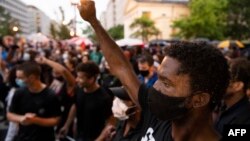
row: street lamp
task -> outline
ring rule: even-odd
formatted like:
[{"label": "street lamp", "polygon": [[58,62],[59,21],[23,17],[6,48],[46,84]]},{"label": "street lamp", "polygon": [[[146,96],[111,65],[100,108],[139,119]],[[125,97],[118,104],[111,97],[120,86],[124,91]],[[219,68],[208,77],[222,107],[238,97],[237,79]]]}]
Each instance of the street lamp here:
[{"label": "street lamp", "polygon": [[65,21],[62,22],[63,25],[67,25],[67,22]]},{"label": "street lamp", "polygon": [[12,30],[15,37],[16,35],[19,30],[20,29],[16,26],[13,26]]},{"label": "street lamp", "polygon": [[15,26],[11,29],[15,32],[17,32],[19,30],[17,26]]},{"label": "street lamp", "polygon": [[73,22],[74,28],[74,36],[76,36],[77,30],[77,6],[79,5],[80,1],[81,0],[69,0],[71,1],[71,5],[74,6],[74,18]]},{"label": "street lamp", "polygon": [[70,31],[70,36],[73,36],[71,37],[75,36],[75,32],[74,31]]}]

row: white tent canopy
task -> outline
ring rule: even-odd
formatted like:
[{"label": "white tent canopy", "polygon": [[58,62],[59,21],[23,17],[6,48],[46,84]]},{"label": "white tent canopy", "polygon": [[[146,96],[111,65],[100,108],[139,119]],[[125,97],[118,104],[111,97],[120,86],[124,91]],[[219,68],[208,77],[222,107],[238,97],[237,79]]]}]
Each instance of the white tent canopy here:
[{"label": "white tent canopy", "polygon": [[49,38],[43,34],[41,33],[34,33],[30,35],[27,37],[28,40],[34,42],[34,43],[39,42],[48,42],[49,40]]},{"label": "white tent canopy", "polygon": [[117,45],[121,47],[124,46],[140,46],[144,45],[144,42],[143,41],[139,39],[129,38],[123,38],[125,39],[121,39],[116,41]]}]

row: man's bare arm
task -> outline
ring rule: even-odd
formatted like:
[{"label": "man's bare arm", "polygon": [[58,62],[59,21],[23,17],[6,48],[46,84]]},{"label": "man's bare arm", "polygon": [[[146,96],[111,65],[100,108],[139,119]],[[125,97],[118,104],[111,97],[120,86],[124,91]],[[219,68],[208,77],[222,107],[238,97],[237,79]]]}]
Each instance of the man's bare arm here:
[{"label": "man's bare arm", "polygon": [[89,22],[95,31],[100,43],[101,48],[105,58],[107,61],[110,67],[111,72],[117,77],[118,77],[129,94],[134,103],[135,103],[139,106],[138,98],[138,94],[140,83],[136,75],[133,70],[131,65],[122,52],[122,51],[118,46],[107,33],[98,20],[97,21],[96,15],[94,2],[89,0],[81,0],[81,6],[79,7],[80,13],[83,19]]},{"label": "man's bare arm", "polygon": [[8,120],[13,122],[20,123],[21,123],[24,117],[23,115],[19,115],[11,112],[8,112],[7,115]]}]

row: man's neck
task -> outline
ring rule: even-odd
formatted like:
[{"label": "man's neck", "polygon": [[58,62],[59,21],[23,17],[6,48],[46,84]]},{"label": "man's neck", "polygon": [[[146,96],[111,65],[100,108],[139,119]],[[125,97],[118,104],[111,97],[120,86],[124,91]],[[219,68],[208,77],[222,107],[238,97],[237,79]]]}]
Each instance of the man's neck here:
[{"label": "man's neck", "polygon": [[84,92],[89,93],[91,93],[97,90],[100,86],[99,84],[95,83],[93,85],[87,88],[84,88]]},{"label": "man's neck", "polygon": [[45,84],[44,84],[40,81],[35,81],[34,84],[33,82],[31,86],[28,86],[29,91],[33,93],[38,93],[42,91],[46,86]]},{"label": "man's neck", "polygon": [[243,93],[243,92],[239,92],[241,93],[234,94],[231,96],[224,99],[224,101],[227,107],[227,109],[231,107],[241,100],[246,94]]},{"label": "man's neck", "polygon": [[183,120],[177,121],[173,121],[172,124],[172,136],[175,141],[201,141],[199,140],[206,141],[214,141],[219,140],[219,136],[213,128],[212,117],[211,113],[209,111],[209,115],[207,112],[201,112],[203,113],[191,114],[189,115],[184,118],[184,122]]}]

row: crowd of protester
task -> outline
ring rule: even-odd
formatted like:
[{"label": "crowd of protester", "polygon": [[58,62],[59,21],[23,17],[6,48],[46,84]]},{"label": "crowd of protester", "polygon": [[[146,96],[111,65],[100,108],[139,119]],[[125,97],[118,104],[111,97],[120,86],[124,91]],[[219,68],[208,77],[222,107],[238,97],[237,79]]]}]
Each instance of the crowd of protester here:
[{"label": "crowd of protester", "polygon": [[39,141],[70,140],[74,139],[78,141],[158,141],[200,141],[211,141],[223,139],[224,125],[239,125],[250,124],[250,105],[249,101],[250,93],[250,63],[245,54],[241,54],[240,49],[234,44],[225,49],[220,49],[216,46],[203,42],[188,42],[176,41],[167,46],[154,46],[147,48],[137,46],[127,47],[118,47],[95,18],[95,8],[92,2],[85,0],[80,9],[81,17],[90,23],[95,30],[99,40],[100,45],[87,46],[83,48],[60,41],[52,40],[48,42],[33,42],[20,37],[4,36],[0,38],[0,98],[2,105],[1,112],[3,116],[2,122],[8,119],[8,130],[3,139],[7,141]]}]

